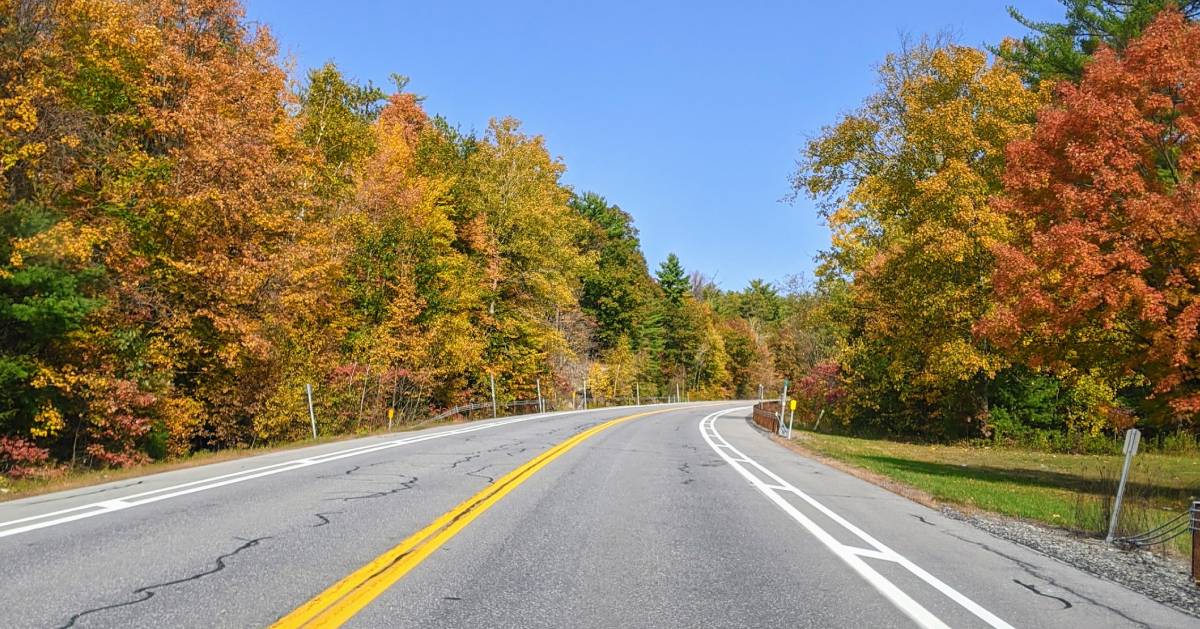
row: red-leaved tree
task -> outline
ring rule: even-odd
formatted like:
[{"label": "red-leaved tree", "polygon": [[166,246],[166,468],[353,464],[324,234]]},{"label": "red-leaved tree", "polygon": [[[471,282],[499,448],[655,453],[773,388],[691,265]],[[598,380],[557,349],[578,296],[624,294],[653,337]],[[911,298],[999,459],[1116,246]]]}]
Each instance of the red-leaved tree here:
[{"label": "red-leaved tree", "polygon": [[1144,418],[1159,423],[1192,421],[1200,412],[1200,164],[1200,25],[1188,23],[1177,11],[1166,11],[1120,55],[1110,50],[1098,51],[1079,85],[1060,84],[1055,102],[1040,113],[1034,137],[1009,145],[1005,190],[997,205],[1008,216],[1016,238],[995,250],[998,262],[994,283],[998,304],[979,328],[993,340],[1024,356],[1029,362],[1065,373],[1104,379],[1112,385],[1145,393]]}]

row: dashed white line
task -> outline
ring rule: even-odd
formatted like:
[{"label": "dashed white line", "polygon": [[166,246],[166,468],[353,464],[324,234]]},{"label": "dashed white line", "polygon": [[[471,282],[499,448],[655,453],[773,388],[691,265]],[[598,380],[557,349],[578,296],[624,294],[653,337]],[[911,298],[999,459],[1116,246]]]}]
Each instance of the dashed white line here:
[{"label": "dashed white line", "polygon": [[[716,412],[705,417],[699,424],[701,434],[711,448],[762,493],[801,525],[891,602],[920,626],[930,629],[949,629],[948,625],[864,561],[864,558],[895,562],[995,629],[1014,629],[1009,624],[901,555],[883,544],[841,516],[743,453],[724,439],[716,429],[715,420],[727,413],[748,408],[744,407]],[[792,493],[871,547],[863,548],[845,545],[838,541],[827,531],[785,499],[780,492]],[[744,466],[746,462],[773,482],[767,483]]]}]

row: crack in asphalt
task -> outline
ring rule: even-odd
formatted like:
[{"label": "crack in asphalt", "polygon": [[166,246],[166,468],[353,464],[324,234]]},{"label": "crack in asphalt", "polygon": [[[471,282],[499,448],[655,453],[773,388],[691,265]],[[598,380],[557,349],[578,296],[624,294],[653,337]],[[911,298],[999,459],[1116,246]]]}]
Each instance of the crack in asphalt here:
[{"label": "crack in asphalt", "polygon": [[244,542],[233,551],[217,556],[212,568],[182,578],[136,588],[131,593],[140,597],[134,600],[87,609],[74,614],[60,629],[67,629],[76,625],[77,621],[85,616],[101,612],[143,603],[153,598],[159,589],[190,582],[218,573],[226,568],[226,560],[246,550],[255,547],[270,536],[252,539],[234,538]]},{"label": "crack in asphalt", "polygon": [[[369,474],[362,471],[364,466],[360,465],[355,465],[340,472],[317,476],[318,479],[364,480],[363,476],[393,476],[390,474]],[[366,465],[365,467],[370,468],[393,463],[389,459]]]},{"label": "crack in asphalt", "polygon": [[1153,629],[1150,625],[1134,618],[1115,608],[1098,601],[1060,584],[1054,579],[1041,574],[1037,567],[1025,561],[1007,554],[994,548],[987,544],[968,539],[949,530],[944,530],[945,533],[960,540],[979,547],[1005,559],[1015,564],[1028,574],[1057,588],[1075,596],[1092,605],[1108,611],[1122,618],[1139,627],[1146,629]]},{"label": "crack in asphalt", "polygon": [[[320,475],[315,478],[320,479],[333,479],[372,482],[369,477],[373,476],[378,477],[387,477],[404,476],[395,474],[368,473],[363,471],[364,465],[355,465],[347,469],[336,473]],[[386,460],[368,464],[364,468],[372,468],[383,465],[387,465],[396,462],[391,460]]]},{"label": "crack in asphalt", "polygon": [[401,482],[399,486],[385,490],[359,495],[344,497],[330,498],[326,500],[339,500],[346,502],[357,500],[372,499],[390,496],[413,488],[418,481],[418,477],[398,474],[393,476],[409,479]]},{"label": "crack in asphalt", "polygon": [[144,480],[137,481],[115,486],[96,490],[57,497],[44,499],[27,503],[30,505],[42,504],[102,493],[106,492],[135,486],[143,484]]},{"label": "crack in asphalt", "polygon": [[935,524],[929,521],[924,517],[920,515],[916,514],[908,514],[912,517],[916,519],[925,524],[932,526],[936,526]]},{"label": "crack in asphalt", "polygon": [[478,458],[483,455],[478,451],[464,456],[451,463],[447,469],[453,469],[457,468],[461,464],[466,463],[474,459]]},{"label": "crack in asphalt", "polygon": [[479,474],[479,472],[493,465],[489,464],[467,473],[465,475],[479,478],[484,479],[490,484],[494,483],[495,481],[494,477],[486,475]]},{"label": "crack in asphalt", "polygon": [[1034,585],[1025,583],[1017,579],[1012,579],[1013,582],[1027,589],[1037,595],[1040,596],[1058,601],[1063,604],[1063,609],[1069,609],[1073,607],[1073,604],[1064,598],[1048,594],[1042,592]]},{"label": "crack in asphalt", "polygon": [[[514,456],[514,453],[511,448],[521,445],[522,441],[518,439],[510,439],[506,442],[483,451],[481,453],[490,453],[505,452],[509,457]],[[527,446],[521,446],[515,453],[520,453],[527,450]]]},{"label": "crack in asphalt", "polygon": [[327,525],[331,523],[330,519],[326,516],[331,515],[344,513],[341,511],[335,511],[331,512],[315,513],[313,515],[322,521],[311,526],[311,528],[318,528]]}]

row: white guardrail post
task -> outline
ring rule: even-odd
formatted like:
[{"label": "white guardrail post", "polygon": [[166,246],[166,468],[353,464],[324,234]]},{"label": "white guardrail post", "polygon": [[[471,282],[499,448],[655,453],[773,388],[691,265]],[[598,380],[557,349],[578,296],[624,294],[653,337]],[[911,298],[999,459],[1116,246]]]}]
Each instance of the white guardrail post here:
[{"label": "white guardrail post", "polygon": [[310,419],[312,436],[313,440],[317,438],[317,429],[315,419],[315,415],[313,407],[312,390],[312,385],[309,383],[305,383],[305,389],[307,398],[307,402]]}]

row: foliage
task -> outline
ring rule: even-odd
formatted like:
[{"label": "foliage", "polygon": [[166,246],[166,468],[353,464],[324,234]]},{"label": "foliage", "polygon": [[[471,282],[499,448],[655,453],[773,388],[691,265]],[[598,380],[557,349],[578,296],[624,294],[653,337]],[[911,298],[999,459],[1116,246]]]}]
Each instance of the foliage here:
[{"label": "foliage", "polygon": [[819,199],[833,234],[832,248],[824,254],[820,277],[836,299],[829,302],[847,326],[838,354],[843,379],[853,392],[849,401],[859,407],[851,413],[886,430],[963,432],[988,429],[991,383],[1009,364],[972,330],[990,304],[991,246],[1009,237],[1005,218],[991,208],[989,198],[1000,186],[1005,146],[1028,133],[1043,96],[1024,87],[1018,75],[1002,63],[989,65],[983,51],[955,45],[939,46],[922,42],[888,58],[880,68],[879,89],[862,107],[809,143],[795,180],[797,189]]},{"label": "foliage", "polygon": [[579,249],[597,256],[597,267],[583,276],[579,299],[580,306],[596,323],[595,342],[600,351],[616,348],[624,338],[634,352],[645,348],[649,342],[646,326],[654,290],[631,216],[599,195],[591,192],[573,196],[570,202],[571,209],[588,222],[581,233]]},{"label": "foliage", "polygon": [[775,333],[775,356],[780,372],[796,379],[809,416],[831,413],[840,428],[942,439],[973,434],[997,441],[1093,442],[1138,424],[1160,438],[1181,428],[1194,431],[1200,398],[1195,366],[1200,359],[1200,233],[1194,184],[1199,28],[1189,21],[1200,9],[1196,2],[1066,0],[1066,24],[1032,23],[1014,10],[1014,16],[1038,35],[995,47],[996,62],[977,50],[927,40],[888,57],[880,69],[879,91],[807,145],[794,181],[796,191],[814,196],[833,233],[831,248],[820,256],[819,286],[800,293]]},{"label": "foliage", "polygon": [[677,385],[702,395],[723,396],[771,376],[762,338],[704,302],[692,300],[680,262],[661,288],[647,269],[631,216],[594,193],[575,193],[560,181],[565,166],[513,118],[495,118],[483,134],[463,133],[423,110],[421,98],[404,92],[406,80],[395,75],[395,94],[349,79],[331,62],[291,80],[276,61],[277,49],[267,29],[248,23],[237,0],[67,0],[51,3],[0,1],[0,474],[31,475],[40,465],[121,466],[208,449],[301,438],[308,432],[305,385],[312,385],[318,428],[323,433],[363,431],[385,425],[391,409],[402,422],[485,395],[493,377],[501,400],[533,398],[539,386],[553,400],[571,399],[588,378],[605,396],[658,395]]},{"label": "foliage", "polygon": [[1190,18],[1200,15],[1200,0],[1060,0],[1066,9],[1066,23],[1040,22],[1031,20],[1011,6],[1009,12],[1018,22],[1036,34],[1022,38],[1020,45],[998,47],[993,51],[1020,70],[1032,84],[1062,80],[1077,82],[1082,78],[1087,62],[1102,46],[1121,51],[1145,29],[1163,9],[1172,8],[1181,12]]},{"label": "foliage", "polygon": [[1009,146],[1009,168],[1005,178],[1005,194],[998,205],[1019,228],[1013,242],[996,245],[999,263],[994,283],[999,302],[983,327],[990,336],[1033,363],[1078,378],[1097,378],[1111,388],[1147,391],[1136,403],[1140,416],[1161,423],[1192,420],[1200,410],[1200,380],[1194,370],[1200,355],[1200,221],[1194,172],[1200,153],[1196,140],[1200,99],[1200,27],[1188,24],[1180,13],[1165,12],[1121,55],[1105,48],[1097,53],[1079,85],[1062,84],[1055,105],[1041,112],[1035,136]]}]

